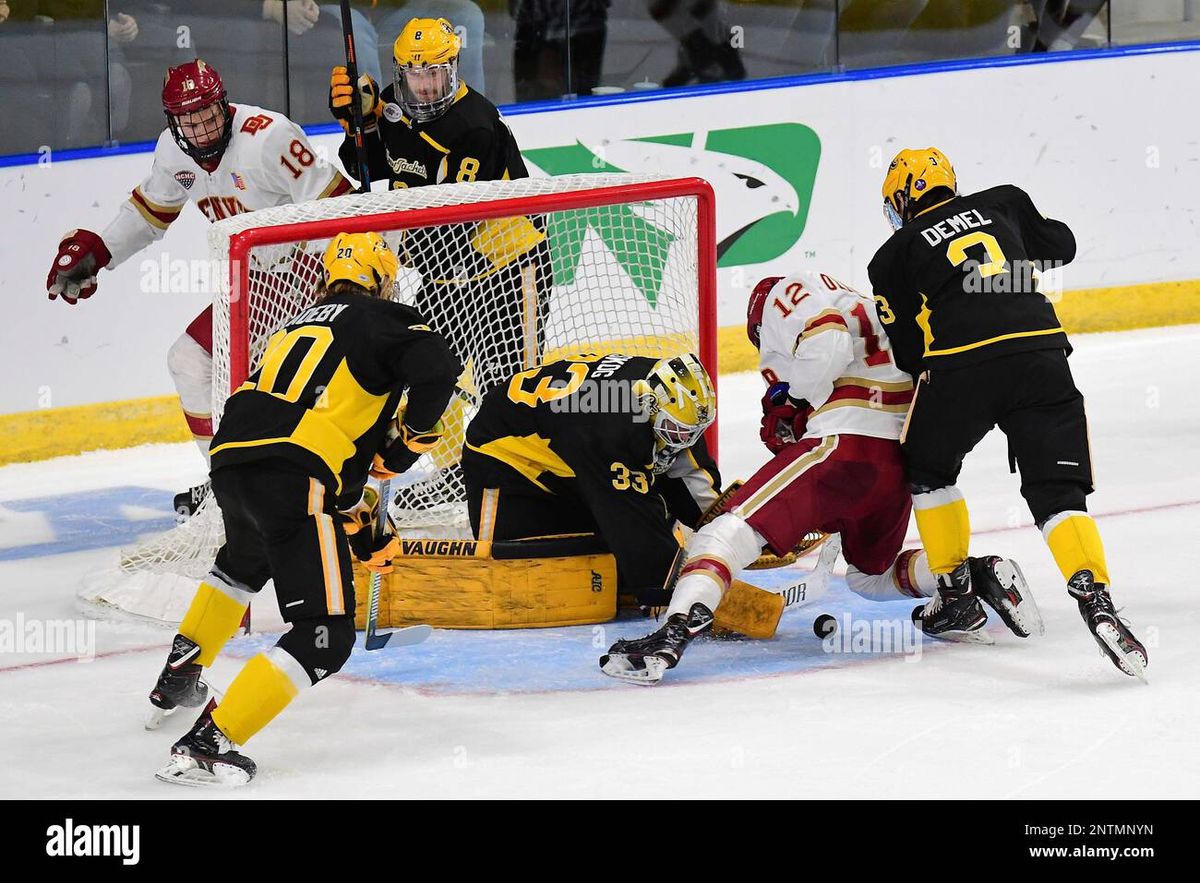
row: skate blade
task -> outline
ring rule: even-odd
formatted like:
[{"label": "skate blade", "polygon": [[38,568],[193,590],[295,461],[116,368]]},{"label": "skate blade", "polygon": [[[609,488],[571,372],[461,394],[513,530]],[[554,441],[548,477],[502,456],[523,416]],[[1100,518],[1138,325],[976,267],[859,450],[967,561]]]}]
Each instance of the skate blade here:
[{"label": "skate blade", "polygon": [[148,731],[153,731],[159,729],[166,720],[173,715],[178,710],[179,706],[169,709],[163,709],[153,705],[152,704],[144,719],[144,729]]},{"label": "skate blade", "polygon": [[1000,603],[1008,617],[1002,616],[1012,631],[1022,637],[1028,637],[1033,635],[1044,636],[1045,632],[1044,622],[1040,610],[1017,562],[1003,558],[994,568],[994,572],[1003,587],[1015,589],[1022,600],[1016,606],[1006,600]]},{"label": "skate blade", "polygon": [[1107,657],[1125,674],[1139,679],[1144,683],[1148,683],[1145,673],[1148,661],[1143,654],[1136,652],[1126,652],[1121,648],[1119,631],[1111,624],[1102,624],[1097,628],[1096,633],[1097,640],[1103,644],[1102,649]]},{"label": "skate blade", "polygon": [[619,680],[645,686],[653,686],[660,682],[668,666],[665,660],[653,656],[643,657],[641,666],[636,665],[629,657],[619,654],[611,654],[601,658],[601,666],[602,673]]},{"label": "skate blade", "polygon": [[995,643],[994,638],[981,628],[973,631],[948,631],[937,634],[922,633],[927,637],[948,642],[984,645],[991,645]]},{"label": "skate blade", "polygon": [[246,771],[230,765],[218,763],[213,765],[213,771],[209,771],[199,766],[192,758],[185,756],[174,756],[169,763],[155,773],[155,778],[167,783],[192,787],[213,787],[226,788],[239,787],[249,783],[251,776]]}]

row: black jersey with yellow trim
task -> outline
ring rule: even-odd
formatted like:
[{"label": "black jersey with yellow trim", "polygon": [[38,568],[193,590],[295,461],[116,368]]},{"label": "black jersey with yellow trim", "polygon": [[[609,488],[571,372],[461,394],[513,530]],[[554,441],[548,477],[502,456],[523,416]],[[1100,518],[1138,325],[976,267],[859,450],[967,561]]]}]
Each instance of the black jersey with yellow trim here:
[{"label": "black jersey with yellow trim", "polygon": [[[513,134],[493,103],[465,83],[461,83],[453,103],[441,116],[426,122],[418,122],[407,117],[396,102],[394,84],[382,90],[383,109],[376,131],[363,136],[372,180],[388,180],[391,190],[442,183],[517,179],[528,177],[528,171]],[[357,169],[354,141],[347,135],[338,154],[347,169]]]},{"label": "black jersey with yellow trim", "polygon": [[883,244],[867,268],[881,321],[889,337],[898,367],[916,376],[926,369],[966,365],[1007,353],[1040,349],[1071,349],[1051,302],[1038,290],[1037,272],[1072,261],[1077,250],[1074,235],[1065,223],[1043,217],[1023,189],[1004,184],[972,195],[953,197],[920,213]]},{"label": "black jersey with yellow trim", "polygon": [[402,395],[407,390],[405,424],[417,430],[432,428],[443,414],[462,368],[442,336],[428,329],[423,318],[411,307],[361,294],[339,293],[303,311],[270,338],[258,369],[228,399],[210,450],[213,471],[230,464],[280,457],[297,463],[330,486],[335,494],[356,497],[363,487],[373,456],[384,448],[387,424],[395,414]]},{"label": "black jersey with yellow trim", "polygon": [[[514,136],[493,103],[462,82],[456,99],[442,116],[424,123],[409,119],[394,101],[395,86],[384,88],[381,97],[385,104],[376,131],[363,137],[372,180],[388,180],[391,190],[436,184],[519,179],[529,175]],[[543,219],[520,216],[469,224],[408,231],[402,236],[399,251],[404,263],[417,269],[432,284],[455,284],[483,279],[530,252],[545,239]],[[347,136],[338,154],[348,169],[358,168],[353,140]]]},{"label": "black jersey with yellow trim", "polygon": [[555,361],[514,375],[509,381],[488,391],[467,430],[466,447],[507,464],[529,484],[548,493],[576,497],[592,508],[616,512],[645,506],[660,514],[665,511],[691,527],[719,494],[720,476],[703,439],[677,456],[668,471],[656,476],[653,471],[655,441],[651,424],[645,419],[632,395],[633,384],[647,376],[657,360],[650,357],[603,354]]}]

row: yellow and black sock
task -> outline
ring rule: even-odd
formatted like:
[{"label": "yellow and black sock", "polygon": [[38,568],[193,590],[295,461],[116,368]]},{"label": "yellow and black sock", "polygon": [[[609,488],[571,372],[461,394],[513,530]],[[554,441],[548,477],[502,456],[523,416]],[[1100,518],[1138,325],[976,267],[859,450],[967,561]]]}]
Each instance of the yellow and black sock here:
[{"label": "yellow and black sock", "polygon": [[969,514],[962,494],[954,485],[914,495],[914,510],[919,533],[927,556],[929,568],[934,575],[950,573],[968,557],[970,530]]},{"label": "yellow and black sock", "polygon": [[277,647],[264,654],[259,654],[249,660],[230,685],[222,700],[212,714],[213,721],[230,740],[241,746],[274,719],[311,680],[300,664],[284,650]]},{"label": "yellow and black sock", "polygon": [[1042,528],[1043,536],[1064,578],[1068,581],[1077,571],[1090,570],[1096,583],[1110,585],[1102,539],[1094,520],[1084,511],[1066,511],[1055,515],[1045,522]]},{"label": "yellow and black sock", "polygon": [[239,590],[213,584],[210,578],[201,583],[179,628],[179,633],[197,643],[202,651],[195,661],[205,667],[210,666],[226,643],[236,632],[243,619],[248,603],[248,593],[243,593]]}]

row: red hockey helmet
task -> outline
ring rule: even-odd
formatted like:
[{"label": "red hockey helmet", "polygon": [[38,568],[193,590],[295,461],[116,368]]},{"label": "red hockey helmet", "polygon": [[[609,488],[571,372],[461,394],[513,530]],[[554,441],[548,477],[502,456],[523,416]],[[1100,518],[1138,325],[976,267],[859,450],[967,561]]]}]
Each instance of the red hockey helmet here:
[{"label": "red hockey helmet", "polygon": [[750,296],[747,308],[747,336],[756,349],[760,348],[761,326],[767,297],[776,284],[784,277],[775,276],[765,278],[758,282]]},{"label": "red hockey helmet", "polygon": [[[228,145],[232,135],[233,118],[224,86],[217,71],[201,59],[169,68],[164,80],[162,100],[169,127],[178,146],[188,155],[199,163],[211,163],[218,160]],[[208,110],[215,106],[220,112]]]}]

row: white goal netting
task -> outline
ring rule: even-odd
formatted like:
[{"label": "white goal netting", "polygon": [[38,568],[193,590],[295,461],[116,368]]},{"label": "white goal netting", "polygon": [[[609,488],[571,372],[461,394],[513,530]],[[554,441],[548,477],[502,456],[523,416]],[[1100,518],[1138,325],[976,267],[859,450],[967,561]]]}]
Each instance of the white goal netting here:
[{"label": "white goal netting", "polygon": [[[715,306],[711,192],[701,181],[648,176],[597,174],[444,185],[341,197],[247,213],[212,225],[209,236],[211,258],[229,265],[228,281],[213,296],[213,426],[218,426],[226,397],[253,371],[270,335],[315,299],[322,254],[335,234],[371,230],[381,233],[402,260],[393,298],[415,307],[448,342],[465,367],[446,417],[447,438],[393,484],[392,513],[403,534],[446,536],[469,534],[458,458],[465,431],[483,393],[515,373],[561,357],[596,351],[658,356],[692,350],[715,369]],[[219,512],[211,497],[188,523],[122,551],[119,571],[91,577],[80,597],[90,605],[121,610],[156,620],[177,621],[175,594],[188,597],[210,566],[224,536]]]}]

